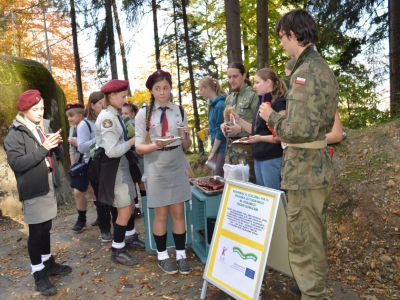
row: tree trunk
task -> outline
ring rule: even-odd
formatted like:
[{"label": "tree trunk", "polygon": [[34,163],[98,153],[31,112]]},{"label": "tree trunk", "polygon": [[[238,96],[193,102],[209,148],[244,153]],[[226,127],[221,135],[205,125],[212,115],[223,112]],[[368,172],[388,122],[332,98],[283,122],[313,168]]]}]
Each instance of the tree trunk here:
[{"label": "tree trunk", "polygon": [[228,64],[235,61],[242,63],[241,42],[240,17],[240,9],[239,0],[225,0],[226,27],[227,39],[227,46]]},{"label": "tree trunk", "polygon": [[[245,26],[242,27],[243,31],[242,35],[243,39],[243,53],[244,59],[243,63],[245,66],[249,66],[250,62],[249,44],[248,35],[247,30],[249,29]],[[248,79],[249,77],[249,73],[247,77]]]},{"label": "tree trunk", "polygon": [[176,53],[177,65],[177,72],[178,86],[179,104],[182,105],[182,91],[180,79],[180,68],[179,51],[179,47],[178,28],[177,21],[176,8],[176,4],[175,0],[173,0],[173,8],[174,20],[174,24],[175,44]]},{"label": "tree trunk", "polygon": [[[118,36],[121,53],[123,70],[125,80],[129,81],[128,71],[127,64],[127,60],[125,48],[120,24],[116,2],[115,0],[111,0],[111,2],[113,10],[115,23]],[[128,96],[132,96],[131,91],[129,85],[128,88]]]},{"label": "tree trunk", "polygon": [[[200,131],[200,124],[198,110],[197,106],[196,93],[194,82],[192,63],[190,44],[189,39],[188,24],[186,10],[186,5],[185,0],[182,0],[182,9],[184,25],[185,39],[186,46],[186,50],[190,80],[191,91],[193,106],[194,119],[195,123],[196,132]],[[197,138],[199,153],[203,153],[204,151],[204,147],[202,142],[200,138],[197,136]]]},{"label": "tree trunk", "polygon": [[156,62],[156,68],[157,70],[161,69],[160,56],[159,40],[158,33],[157,13],[157,5],[156,0],[152,0],[153,19],[154,29],[155,50]]},{"label": "tree trunk", "polygon": [[113,26],[112,9],[111,0],[105,0],[106,19],[107,37],[107,42],[109,50],[110,62],[110,66],[112,79],[118,79],[117,65],[116,58],[115,46]]},{"label": "tree trunk", "polygon": [[77,32],[76,20],[75,5],[74,0],[70,0],[70,11],[71,25],[72,31],[73,45],[74,59],[75,67],[76,79],[76,83],[78,98],[79,103],[84,104],[83,97],[82,83],[81,74],[80,60],[79,53],[78,45]]},{"label": "tree trunk", "polygon": [[397,17],[400,12],[400,1],[396,0],[389,0],[389,45],[390,67],[390,113],[391,117],[395,117],[400,114],[400,18]]},{"label": "tree trunk", "polygon": [[269,54],[268,31],[269,27],[268,26],[268,0],[257,0],[257,34],[256,38],[257,42],[257,69],[268,67]]}]

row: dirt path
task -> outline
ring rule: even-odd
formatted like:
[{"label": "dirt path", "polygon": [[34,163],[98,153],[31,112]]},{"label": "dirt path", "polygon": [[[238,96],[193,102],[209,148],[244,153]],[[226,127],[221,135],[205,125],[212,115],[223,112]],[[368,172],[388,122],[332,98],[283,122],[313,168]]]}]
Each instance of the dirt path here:
[{"label": "dirt path", "polygon": [[[59,215],[53,222],[52,245],[52,251],[59,262],[67,263],[74,269],[70,275],[63,277],[52,277],[52,281],[58,289],[58,293],[51,297],[43,297],[34,289],[27,249],[27,227],[23,225],[22,219],[13,220],[8,217],[0,217],[0,263],[0,299],[6,299],[112,299],[200,299],[203,281],[202,277],[204,266],[189,247],[188,249],[189,263],[193,270],[192,274],[188,276],[180,275],[166,275],[158,268],[156,254],[143,251],[132,251],[139,258],[140,264],[132,267],[117,265],[109,261],[111,243],[101,243],[98,227],[91,227],[89,223],[95,219],[94,207],[90,206],[88,213],[88,226],[82,233],[76,234],[70,230],[77,217],[73,209],[61,208]],[[285,290],[293,281],[269,269],[264,281],[262,299],[297,299]],[[332,299],[360,299],[355,293],[347,290],[342,286],[329,282],[329,286],[333,293]],[[232,299],[228,295],[210,285],[207,291],[207,299]],[[137,222],[136,228],[144,239],[144,221],[141,217]]]}]

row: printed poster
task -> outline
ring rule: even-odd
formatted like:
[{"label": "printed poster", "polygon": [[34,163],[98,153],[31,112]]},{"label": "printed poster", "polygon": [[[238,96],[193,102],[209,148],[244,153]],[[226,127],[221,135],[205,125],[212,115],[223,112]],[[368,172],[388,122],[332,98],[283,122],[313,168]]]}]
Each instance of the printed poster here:
[{"label": "printed poster", "polygon": [[262,278],[266,265],[267,255],[272,234],[281,191],[266,188],[249,183],[227,180],[223,195],[212,242],[204,274],[204,279],[212,283],[229,294],[236,296],[241,299],[257,299],[261,288]]}]

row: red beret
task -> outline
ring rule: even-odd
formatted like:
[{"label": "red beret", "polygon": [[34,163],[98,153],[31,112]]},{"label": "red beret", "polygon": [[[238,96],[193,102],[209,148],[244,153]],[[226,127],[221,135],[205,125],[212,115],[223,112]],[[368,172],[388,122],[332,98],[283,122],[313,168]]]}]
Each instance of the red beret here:
[{"label": "red beret", "polygon": [[135,115],[138,111],[138,107],[134,104],[129,102],[126,102],[122,105],[125,107],[130,107],[135,113]]},{"label": "red beret", "polygon": [[37,90],[27,90],[19,96],[17,103],[17,107],[19,111],[25,111],[29,109],[33,106],[37,104],[42,99],[41,96],[40,92]]},{"label": "red beret", "polygon": [[171,74],[168,72],[164,71],[160,69],[159,69],[149,76],[146,82],[146,86],[150,91],[153,82],[156,78],[161,77],[167,77],[171,79]]},{"label": "red beret", "polygon": [[107,83],[101,88],[101,92],[102,92],[105,94],[109,94],[113,92],[119,92],[124,91],[128,89],[129,82],[125,80],[112,79],[112,80]]},{"label": "red beret", "polygon": [[80,103],[76,103],[72,104],[67,104],[64,108],[65,111],[67,111],[73,108],[80,108],[84,109],[84,105]]}]

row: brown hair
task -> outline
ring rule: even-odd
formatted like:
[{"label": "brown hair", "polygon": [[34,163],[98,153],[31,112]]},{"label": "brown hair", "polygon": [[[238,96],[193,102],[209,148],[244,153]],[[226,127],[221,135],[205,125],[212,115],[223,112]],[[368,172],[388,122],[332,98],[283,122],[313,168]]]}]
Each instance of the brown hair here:
[{"label": "brown hair", "polygon": [[287,62],[285,66],[285,69],[292,71],[293,71],[294,68],[297,61],[297,59],[295,58],[293,58]]},{"label": "brown hair", "polygon": [[295,9],[290,11],[284,15],[277,21],[276,26],[276,34],[279,38],[281,33],[288,37],[292,37],[290,31],[292,31],[296,38],[299,45],[304,47],[310,43],[316,44],[319,38],[319,34],[317,26],[315,21],[310,14],[310,13],[305,10],[301,9]]},{"label": "brown hair", "polygon": [[282,80],[278,77],[277,76],[275,72],[268,68],[263,68],[258,70],[255,74],[255,75],[259,76],[262,80],[267,81],[268,79],[272,81],[273,83],[273,90],[271,91],[272,99],[272,103],[279,97],[284,97],[285,93],[286,94],[287,90],[286,86]]},{"label": "brown hair", "polygon": [[92,92],[89,97],[88,102],[85,109],[85,116],[86,116],[88,120],[93,120],[93,121],[97,119],[97,116],[94,111],[91,107],[91,104],[96,104],[96,103],[104,98],[104,94],[103,93],[99,91],[94,91],[96,92]]},{"label": "brown hair", "polygon": [[245,68],[243,64],[239,62],[233,62],[228,65],[228,69],[231,68],[233,68],[238,69],[241,74],[244,75],[246,72]]},{"label": "brown hair", "polygon": [[79,114],[84,115],[84,109],[82,108],[77,107],[79,108],[72,108],[66,111],[66,115],[69,116],[76,114]]},{"label": "brown hair", "polygon": [[222,89],[218,80],[208,77],[204,77],[199,80],[199,85],[201,85],[203,87],[208,87],[212,89],[217,95],[221,95],[226,96],[227,94]]},{"label": "brown hair", "polygon": [[[152,93],[151,96],[149,106],[147,110],[146,121],[146,130],[147,130],[145,139],[146,143],[150,144],[151,142],[149,131],[150,125],[150,121],[153,111],[155,104],[155,99]],[[161,76],[156,78],[149,84],[149,90],[150,92],[155,83],[159,82],[163,80],[166,80],[169,84],[172,90],[172,81],[170,77],[165,76]]]}]

